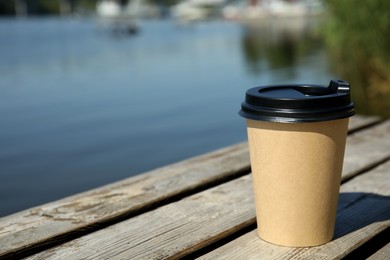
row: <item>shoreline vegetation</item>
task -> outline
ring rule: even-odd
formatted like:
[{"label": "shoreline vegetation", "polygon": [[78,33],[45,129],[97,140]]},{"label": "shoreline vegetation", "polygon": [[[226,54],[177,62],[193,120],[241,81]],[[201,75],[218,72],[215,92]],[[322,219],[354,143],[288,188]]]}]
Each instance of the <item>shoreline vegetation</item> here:
[{"label": "shoreline vegetation", "polygon": [[324,37],[332,65],[331,69],[344,78],[349,80],[353,88],[353,97],[356,103],[366,104],[365,107],[360,106],[358,113],[380,115],[386,118],[390,118],[390,48],[388,48],[390,41],[390,19],[389,15],[390,10],[390,6],[386,1],[376,0],[365,1],[349,0],[340,1],[336,0],[327,0],[329,15],[324,31]]}]

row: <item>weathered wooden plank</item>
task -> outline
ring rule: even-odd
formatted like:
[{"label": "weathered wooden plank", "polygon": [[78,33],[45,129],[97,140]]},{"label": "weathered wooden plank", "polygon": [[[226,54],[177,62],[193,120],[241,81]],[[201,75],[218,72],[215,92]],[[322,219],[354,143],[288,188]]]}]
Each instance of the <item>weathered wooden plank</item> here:
[{"label": "weathered wooden plank", "polygon": [[[172,257],[180,257],[199,249],[236,231],[255,222],[255,216],[251,180],[250,176],[246,176],[186,198],[182,200],[154,210],[117,224],[36,255],[31,259],[40,259],[49,257],[74,259],[79,258],[94,258],[98,256],[103,258],[132,259],[158,259]],[[372,212],[381,218],[386,218],[389,210],[380,206],[385,204],[381,201],[389,202],[389,198],[382,198],[377,195],[370,196],[367,192],[379,191],[383,195],[390,190],[390,183],[386,180],[388,175],[375,173],[365,174],[344,184],[342,189],[344,193],[349,189],[357,193],[341,195],[340,204],[342,211],[339,215],[338,236],[345,236],[364,223],[373,221],[371,214],[364,214],[366,218],[360,219],[352,213],[356,212],[360,207],[348,214],[348,211],[357,201],[361,201],[357,205],[361,205],[366,199],[365,208],[359,213]],[[364,233],[376,234],[389,222],[382,221],[368,225],[364,232],[357,232],[355,237],[360,238],[359,242],[370,237]],[[355,183],[361,182],[362,176],[373,177],[374,184],[367,191]],[[352,225],[348,222],[343,226],[346,220],[352,220]],[[229,256],[231,260],[239,257],[233,257]],[[271,247],[272,251],[278,250]],[[288,257],[292,252],[288,251]],[[299,251],[300,255],[305,251]],[[257,238],[254,243],[258,244]],[[390,169],[386,168],[385,173]]]},{"label": "weathered wooden plank", "polygon": [[381,118],[377,116],[370,116],[354,115],[354,116],[350,118],[348,130],[350,131],[348,132],[353,132],[369,126],[371,126],[381,121]]},{"label": "weathered wooden plank", "polygon": [[254,215],[253,196],[251,192],[251,177],[248,175],[235,180],[159,208],[72,241],[63,245],[31,257],[31,259],[63,258],[68,259],[162,259],[170,257],[179,257],[216,240],[220,233],[231,233],[245,226],[249,222],[254,223]]},{"label": "weathered wooden plank", "polygon": [[365,130],[353,134],[348,137],[343,168],[343,180],[347,179],[362,171],[366,170],[390,158],[390,119],[380,124]]},{"label": "weathered wooden plank", "polygon": [[366,259],[369,260],[388,260],[390,257],[390,243],[389,243],[381,249],[379,250],[374,254],[368,258]]},{"label": "weathered wooden plank", "polygon": [[201,257],[200,259],[235,259],[239,258],[252,259],[289,259],[293,258],[300,259],[340,259],[345,256],[376,235],[390,226],[390,160],[369,172],[359,176],[342,185],[337,216],[336,231],[334,240],[322,246],[309,248],[291,248],[278,246],[270,244],[258,238],[256,231],[252,231],[229,243]]},{"label": "weathered wooden plank", "polygon": [[[69,233],[81,231],[90,228],[94,229],[98,225],[138,213],[165,200],[190,192],[219,181],[239,175],[238,173],[248,170],[250,166],[247,144],[242,143],[178,163],[154,170],[150,172],[93,190],[5,217],[0,219],[0,240],[5,242],[0,244],[0,256],[22,251],[32,247],[55,242],[66,238]],[[351,119],[349,129],[352,131],[377,122],[378,117],[366,117],[356,116]],[[361,168],[360,163],[346,170],[352,175]]]},{"label": "weathered wooden plank", "polygon": [[85,228],[126,215],[130,215],[167,199],[223,179],[249,169],[249,158],[247,144],[242,143],[171,165],[97,189],[8,216],[0,219],[0,256],[28,248],[36,244],[53,242],[53,237],[66,236],[69,232]]}]

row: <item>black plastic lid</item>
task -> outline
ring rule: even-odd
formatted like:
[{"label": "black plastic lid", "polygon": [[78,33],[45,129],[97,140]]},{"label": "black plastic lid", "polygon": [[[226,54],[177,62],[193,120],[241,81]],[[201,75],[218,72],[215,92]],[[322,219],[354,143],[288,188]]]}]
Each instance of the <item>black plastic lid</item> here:
[{"label": "black plastic lid", "polygon": [[350,93],[350,85],[347,81],[339,80],[332,80],[328,87],[316,85],[282,85],[264,86],[252,88],[247,91],[245,100],[242,104],[239,114],[245,118],[254,120],[287,123],[310,122],[317,122],[345,118],[354,115],[354,104],[351,100]]}]

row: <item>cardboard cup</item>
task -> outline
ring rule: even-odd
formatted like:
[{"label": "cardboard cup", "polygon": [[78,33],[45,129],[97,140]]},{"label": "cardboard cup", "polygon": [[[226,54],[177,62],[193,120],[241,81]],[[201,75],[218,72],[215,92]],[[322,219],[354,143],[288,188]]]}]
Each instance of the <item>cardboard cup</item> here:
[{"label": "cardboard cup", "polygon": [[345,118],[329,121],[302,123],[283,123],[260,121],[247,119],[247,127],[255,197],[258,232],[260,238],[274,244],[295,247],[303,247],[320,245],[328,242],[333,238],[342,167],[349,119]]}]

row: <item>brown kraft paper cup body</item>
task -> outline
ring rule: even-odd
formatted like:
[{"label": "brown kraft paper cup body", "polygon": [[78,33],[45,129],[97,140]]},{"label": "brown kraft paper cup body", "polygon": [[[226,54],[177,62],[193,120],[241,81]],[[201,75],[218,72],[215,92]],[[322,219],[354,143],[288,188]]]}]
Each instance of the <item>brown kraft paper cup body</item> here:
[{"label": "brown kraft paper cup body", "polygon": [[264,240],[279,245],[295,247],[317,246],[328,242],[333,238],[342,166],[349,118],[328,121],[304,123],[282,123],[247,120],[247,127],[256,206],[256,212],[259,236]]}]

